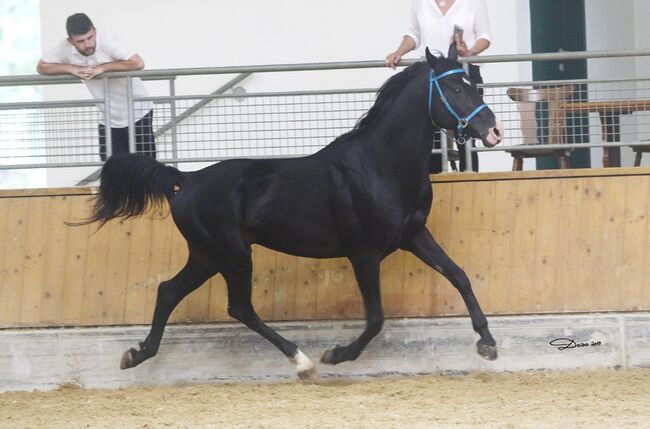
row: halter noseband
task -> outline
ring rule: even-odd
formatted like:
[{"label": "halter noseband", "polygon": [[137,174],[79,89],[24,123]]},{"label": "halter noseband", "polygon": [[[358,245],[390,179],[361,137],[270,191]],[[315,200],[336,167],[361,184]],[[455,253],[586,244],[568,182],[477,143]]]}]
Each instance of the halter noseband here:
[{"label": "halter noseband", "polygon": [[463,141],[462,143],[467,140],[468,136],[464,129],[468,126],[470,120],[474,118],[480,111],[488,106],[484,103],[475,108],[470,114],[463,118],[452,107],[445,96],[440,86],[438,81],[443,78],[453,74],[464,73],[466,72],[461,68],[460,68],[447,71],[439,75],[436,75],[435,70],[431,69],[429,75],[429,97],[428,101],[430,117],[431,115],[433,89],[434,83],[440,98],[443,103],[449,112],[455,117],[458,122],[456,128]]}]

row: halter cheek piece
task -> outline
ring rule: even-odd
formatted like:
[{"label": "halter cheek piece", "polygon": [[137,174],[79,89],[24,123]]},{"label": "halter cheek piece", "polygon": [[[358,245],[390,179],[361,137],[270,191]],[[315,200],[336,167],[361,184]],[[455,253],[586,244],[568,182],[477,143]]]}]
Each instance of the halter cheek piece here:
[{"label": "halter cheek piece", "polygon": [[466,73],[462,68],[449,70],[437,76],[434,69],[430,70],[429,77],[429,97],[428,101],[430,117],[431,113],[433,91],[434,83],[441,100],[449,112],[455,117],[458,122],[456,127],[459,137],[460,135],[459,143],[463,144],[469,137],[465,130],[468,125],[470,120],[474,118],[480,111],[488,106],[484,103],[475,108],[470,114],[463,118],[455,111],[448,101],[443,92],[438,81],[443,78],[453,74]]}]

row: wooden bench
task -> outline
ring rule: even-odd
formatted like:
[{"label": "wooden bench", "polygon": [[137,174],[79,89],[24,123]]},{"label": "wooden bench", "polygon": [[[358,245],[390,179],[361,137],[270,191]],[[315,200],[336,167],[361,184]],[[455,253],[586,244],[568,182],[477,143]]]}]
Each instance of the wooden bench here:
[{"label": "wooden bench", "polygon": [[[638,100],[623,99],[619,100],[592,101],[574,102],[563,102],[559,104],[560,114],[563,116],[569,113],[599,113],[602,130],[603,141],[608,143],[620,141],[620,115],[631,114],[637,111],[646,111],[650,110],[650,100]],[[620,160],[620,147],[609,147],[605,146],[603,149],[603,167],[617,167],[621,165]],[[640,166],[643,153],[650,152],[650,144],[641,146],[631,146],[636,155],[635,157],[634,166]]]}]

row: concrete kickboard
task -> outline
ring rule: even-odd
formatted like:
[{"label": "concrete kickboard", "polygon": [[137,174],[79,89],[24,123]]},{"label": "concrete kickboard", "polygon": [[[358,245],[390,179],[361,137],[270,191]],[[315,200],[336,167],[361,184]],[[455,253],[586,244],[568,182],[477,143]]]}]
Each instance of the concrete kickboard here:
[{"label": "concrete kickboard", "polygon": [[[324,349],[337,344],[347,344],[360,334],[364,325],[364,321],[328,321],[271,323],[281,334],[298,345],[314,362],[323,377],[371,377],[392,374],[415,374],[484,371],[565,370],[589,368],[650,367],[650,313],[626,313],[622,314],[602,314],[489,317],[490,327],[499,347],[499,359],[490,363],[477,355],[475,344],[479,337],[473,331],[468,317],[387,320],[381,334],[373,340],[358,360],[331,367],[318,362]],[[295,378],[295,369],[281,353],[257,334],[238,324],[171,325],[167,327],[158,355],[135,368],[123,371],[118,368],[122,353],[145,338],[149,326],[132,327],[0,330],[0,392],[12,390],[52,389],[66,383],[98,388],[212,382],[270,381]]]}]

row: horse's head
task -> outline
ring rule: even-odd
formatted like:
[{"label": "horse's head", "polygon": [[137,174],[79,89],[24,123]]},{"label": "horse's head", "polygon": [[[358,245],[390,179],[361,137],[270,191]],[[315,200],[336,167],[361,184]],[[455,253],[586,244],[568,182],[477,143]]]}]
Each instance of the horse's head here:
[{"label": "horse's head", "polygon": [[426,56],[430,68],[429,79],[429,108],[431,116],[436,125],[445,129],[456,130],[461,136],[481,139],[485,146],[491,147],[501,142],[503,135],[503,125],[496,118],[494,114],[485,104],[476,85],[463,70],[462,65],[457,62],[457,53],[456,46],[452,43],[450,47],[448,57],[437,57],[431,54],[427,47]]}]

